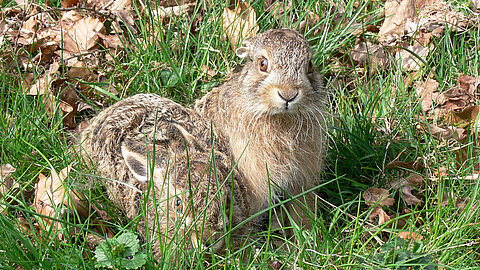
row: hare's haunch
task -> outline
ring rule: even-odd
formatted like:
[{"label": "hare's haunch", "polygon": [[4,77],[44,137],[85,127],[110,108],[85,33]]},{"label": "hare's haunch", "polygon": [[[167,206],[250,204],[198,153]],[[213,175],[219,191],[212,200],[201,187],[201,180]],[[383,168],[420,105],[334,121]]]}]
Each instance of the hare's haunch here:
[{"label": "hare's haunch", "polygon": [[[265,208],[271,200],[272,192],[277,194],[282,190],[291,195],[297,195],[315,186],[318,181],[318,173],[322,171],[327,142],[325,116],[327,96],[321,82],[321,76],[312,64],[312,52],[306,39],[297,32],[287,29],[278,29],[265,32],[245,41],[237,51],[237,56],[248,59],[244,67],[224,84],[212,90],[196,103],[195,110],[207,119],[213,119],[214,127],[221,140],[227,141],[229,150],[238,163],[238,167],[245,177],[243,182],[247,188],[248,200],[250,204],[250,215]],[[306,211],[297,211],[294,203],[289,203],[290,212],[308,227],[309,221]],[[310,193],[306,200],[307,207],[314,209],[313,199]],[[295,214],[300,212],[300,217]]]},{"label": "hare's haunch", "polygon": [[[208,246],[215,251],[222,247],[222,241],[216,241],[229,226],[235,226],[245,218],[241,214],[246,212],[241,188],[232,177],[237,177],[238,173],[233,173],[227,178],[230,172],[230,159],[222,151],[224,147],[218,142],[212,147],[213,136],[209,123],[203,120],[197,113],[170,100],[151,94],[139,94],[116,103],[93,118],[89,127],[82,132],[80,142],[77,147],[84,157],[95,165],[111,199],[124,211],[129,219],[135,219],[143,208],[145,213],[137,228],[145,237],[148,231],[153,240],[153,247],[156,256],[160,256],[160,241],[176,241],[192,247]],[[222,204],[227,213],[233,211],[232,219],[225,220],[222,211]],[[232,188],[236,191],[232,196]]]}]

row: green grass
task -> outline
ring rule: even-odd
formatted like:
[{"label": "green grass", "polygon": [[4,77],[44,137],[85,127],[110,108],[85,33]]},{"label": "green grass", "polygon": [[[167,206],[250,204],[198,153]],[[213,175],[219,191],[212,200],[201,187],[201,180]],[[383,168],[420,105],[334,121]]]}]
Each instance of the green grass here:
[{"label": "green grass", "polygon": [[[454,149],[461,145],[454,141],[440,141],[417,129],[417,115],[423,115],[415,93],[415,86],[404,85],[402,69],[396,65],[363,77],[349,65],[334,66],[334,56],[341,48],[348,52],[355,44],[355,38],[348,33],[355,31],[354,22],[360,23],[360,27],[377,22],[379,1],[360,1],[356,9],[352,0],[348,2],[340,24],[332,23],[338,11],[322,1],[296,1],[283,18],[277,19],[264,10],[264,1],[252,1],[261,31],[276,27],[298,27],[297,18],[306,18],[308,9],[316,12],[322,19],[305,33],[315,53],[314,61],[324,75],[327,87],[331,93],[333,117],[329,129],[331,142],[326,171],[320,175],[325,181],[319,188],[319,215],[315,217],[312,231],[295,231],[295,240],[290,244],[277,249],[278,243],[287,242],[280,235],[267,231],[220,256],[197,250],[186,250],[183,243],[171,243],[163,248],[167,251],[159,262],[151,256],[151,243],[141,243],[147,255],[146,269],[217,269],[266,269],[277,261],[288,269],[299,267],[305,269],[421,269],[427,261],[439,269],[478,269],[480,236],[480,215],[477,204],[480,190],[478,181],[465,180],[479,165],[477,136],[472,131],[466,145],[468,155],[462,166],[458,166]],[[195,8],[194,15],[183,19],[176,18],[160,23],[154,21],[148,9],[138,22],[139,33],[126,31],[123,37],[129,41],[124,54],[109,61],[104,60],[98,71],[106,71],[107,83],[116,88],[120,99],[138,93],[156,93],[189,106],[198,98],[226,79],[230,70],[239,62],[228,41],[222,41],[221,15],[225,4],[219,0],[215,6],[199,0]],[[67,179],[70,186],[83,190],[90,202],[94,203],[111,218],[104,224],[117,234],[127,231],[135,232],[136,222],[129,222],[120,210],[115,209],[96,179],[94,172],[69,152],[70,134],[63,128],[61,112],[49,117],[38,97],[25,95],[20,85],[26,73],[20,63],[3,58],[0,63],[0,165],[9,163],[18,169],[13,175],[25,191],[33,189],[39,174],[49,175],[51,166],[58,171],[71,163],[75,164],[73,174]],[[33,227],[40,218],[31,205],[34,198],[25,198],[22,192],[0,202],[8,207],[6,213],[0,216],[0,269],[95,269],[94,251],[85,240],[86,233],[94,233],[93,218],[79,220],[73,215],[58,215],[66,239],[59,242],[53,230],[37,230]],[[393,160],[411,161],[422,157],[426,168],[420,172],[425,177],[441,167],[446,167],[450,173],[439,180],[426,179],[422,192],[424,205],[403,210],[406,205],[395,190],[389,190],[397,201],[388,212],[397,214],[395,218],[383,225],[375,226],[367,219],[370,211],[361,198],[362,191],[373,186],[381,186],[402,176],[399,171],[386,169],[386,164]],[[433,69],[442,91],[455,84],[459,73],[480,76],[479,28],[473,28],[462,34],[450,32],[433,40],[434,49],[425,60],[427,64],[419,73],[419,80],[424,80]],[[402,230],[420,233],[424,236],[417,247],[391,244],[387,239],[393,239]],[[100,111],[96,99],[108,105],[115,101],[92,90],[85,94],[88,102]],[[462,213],[453,203],[457,196],[470,199]],[[12,44],[4,43],[0,49],[1,55],[8,55]],[[216,72],[211,78],[201,71],[204,65]],[[20,219],[25,219],[32,227],[27,231],[20,226]],[[347,87],[334,87],[333,81],[343,81]],[[3,1],[5,5],[13,5],[13,1]],[[86,115],[80,115],[76,120],[80,122]],[[448,197],[450,203],[441,206]],[[406,255],[410,260],[401,261]]]}]

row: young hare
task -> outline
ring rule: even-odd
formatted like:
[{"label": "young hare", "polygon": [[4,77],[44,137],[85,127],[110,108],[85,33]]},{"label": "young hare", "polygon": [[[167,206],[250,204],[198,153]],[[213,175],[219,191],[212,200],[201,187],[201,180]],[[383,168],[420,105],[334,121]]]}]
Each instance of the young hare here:
[{"label": "young hare", "polygon": [[[230,159],[221,152],[222,145],[216,142],[213,161],[211,147],[213,139],[208,122],[202,120],[197,113],[170,100],[151,94],[139,94],[116,103],[93,118],[89,127],[81,133],[81,140],[78,146],[81,154],[95,166],[98,173],[104,178],[105,186],[110,197],[126,214],[129,219],[135,219],[144,208],[146,213],[137,228],[144,237],[152,239],[155,256],[161,256],[161,241],[181,241],[190,247],[208,247],[214,252],[220,249],[222,242],[217,239],[223,235],[225,228],[234,227],[244,219],[242,215],[246,210],[241,188],[231,176],[227,178],[230,172]],[[222,206],[226,208],[226,220],[222,213]],[[233,211],[232,220],[228,218],[230,211]]]},{"label": "young hare", "polygon": [[[286,198],[284,192],[289,196],[295,196],[315,187],[318,182],[318,173],[322,171],[327,144],[325,115],[326,111],[327,94],[322,86],[320,75],[311,62],[312,52],[306,39],[297,32],[287,29],[277,29],[265,32],[247,40],[236,51],[239,57],[248,59],[247,63],[224,84],[208,93],[195,104],[195,110],[206,118],[213,120],[214,128],[221,139],[226,141],[233,158],[238,161],[238,168],[244,175],[243,183],[247,191],[247,197],[250,204],[250,215],[266,208],[275,196]],[[286,203],[288,211],[296,223],[308,228],[311,226],[309,214],[315,211],[314,197],[311,193]]]}]

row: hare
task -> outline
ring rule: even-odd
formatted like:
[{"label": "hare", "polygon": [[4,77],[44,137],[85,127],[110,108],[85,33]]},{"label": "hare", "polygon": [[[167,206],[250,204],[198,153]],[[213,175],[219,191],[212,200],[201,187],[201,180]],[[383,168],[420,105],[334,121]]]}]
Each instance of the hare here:
[{"label": "hare", "polygon": [[[224,147],[217,141],[212,151],[212,143],[215,139],[208,122],[202,120],[197,113],[170,100],[153,94],[139,94],[118,102],[100,113],[92,119],[90,124],[81,134],[81,140],[78,146],[80,153],[96,167],[97,172],[103,177],[107,192],[114,203],[124,211],[129,219],[135,219],[143,208],[146,212],[146,218],[141,219],[136,229],[147,239],[153,239],[154,256],[161,256],[161,241],[182,241],[192,248],[208,247],[213,252],[219,251],[223,244],[219,239],[229,227],[233,228],[243,221],[247,207],[242,188],[234,177],[238,177],[238,172],[231,172],[230,159],[222,152]],[[222,213],[222,206],[226,208],[226,220]],[[232,219],[228,218],[232,212]]]},{"label": "hare", "polygon": [[[296,223],[310,229],[310,213],[315,212],[315,205],[313,193],[302,195],[305,191],[313,189],[318,182],[318,173],[323,170],[327,144],[326,117],[327,94],[322,85],[322,78],[312,63],[312,52],[306,39],[294,30],[286,29],[273,29],[257,35],[247,40],[236,51],[238,57],[249,59],[239,71],[233,73],[229,80],[219,87],[215,88],[195,103],[195,110],[206,119],[211,119],[220,139],[226,142],[229,152],[238,163],[238,167],[244,176],[242,181],[247,191],[246,197],[249,202],[249,216],[266,208],[276,197],[295,196],[299,199],[285,201],[287,208]],[[282,225],[282,220],[276,220],[281,223],[272,225]],[[305,198],[301,204],[299,198]]]}]

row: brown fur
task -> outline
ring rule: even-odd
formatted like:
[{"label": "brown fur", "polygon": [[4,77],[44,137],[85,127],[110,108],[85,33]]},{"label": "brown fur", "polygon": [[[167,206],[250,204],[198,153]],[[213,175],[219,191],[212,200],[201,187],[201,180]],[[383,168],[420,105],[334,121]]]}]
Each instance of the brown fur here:
[{"label": "brown fur", "polygon": [[[240,71],[236,73],[224,84],[208,93],[196,103],[195,110],[206,118],[213,120],[214,126],[220,137],[227,142],[234,159],[239,161],[238,168],[246,178],[242,180],[247,189],[247,197],[250,204],[250,215],[267,207],[272,198],[271,192],[281,193],[270,183],[274,182],[291,195],[296,195],[315,186],[319,180],[318,173],[322,171],[327,142],[325,117],[326,95],[321,83],[321,76],[311,64],[312,52],[306,40],[297,32],[287,29],[267,31],[248,40],[237,51],[237,55],[250,59]],[[298,221],[309,227],[310,223],[305,211],[296,207],[296,203],[288,203],[289,210]],[[313,197],[309,195],[305,198],[307,206],[313,211],[315,206]],[[259,64],[263,59],[268,59],[268,68],[266,72],[260,71]],[[298,211],[300,216],[295,215]]]},{"label": "brown fur", "polygon": [[[143,207],[146,211],[146,218],[141,219],[138,229],[146,238],[147,227],[154,242],[153,247],[156,256],[160,256],[160,241],[185,241],[188,246],[198,247],[202,245],[207,246],[224,233],[224,227],[230,227],[224,221],[219,197],[223,198],[228,214],[233,210],[233,227],[244,220],[247,207],[243,189],[236,179],[240,173],[235,171],[227,178],[231,170],[230,160],[223,152],[226,148],[218,141],[214,144],[215,154],[215,163],[212,162],[211,141],[215,139],[212,135],[210,124],[202,119],[197,113],[170,100],[151,94],[139,94],[118,102],[100,113],[92,119],[89,127],[83,131],[77,148],[81,154],[93,164],[100,175],[105,178],[104,182],[109,196],[126,214],[129,219],[136,219]],[[223,186],[219,190],[212,165],[215,165],[219,184]],[[211,247],[215,252],[223,243],[219,242]],[[231,198],[231,189],[237,190]],[[233,208],[229,206],[233,200]]]}]

